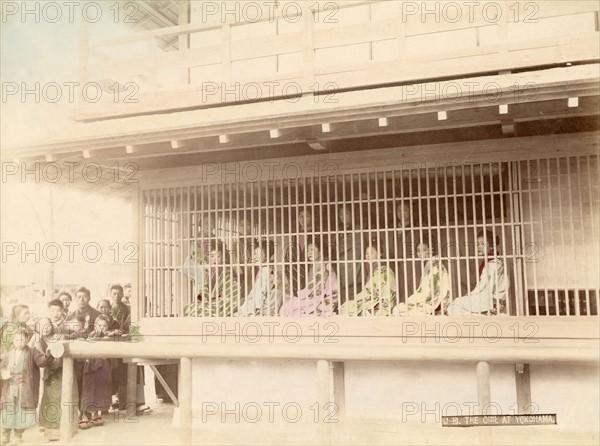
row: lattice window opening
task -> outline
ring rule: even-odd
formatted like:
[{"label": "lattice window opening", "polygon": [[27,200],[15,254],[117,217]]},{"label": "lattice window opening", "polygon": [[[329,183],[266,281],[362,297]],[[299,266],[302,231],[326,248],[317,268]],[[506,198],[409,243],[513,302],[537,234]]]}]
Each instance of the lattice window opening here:
[{"label": "lattice window opening", "polygon": [[[478,164],[455,164],[432,168],[419,167],[372,172],[342,173],[333,177],[192,186],[143,190],[143,283],[146,295],[142,311],[143,317],[235,316],[258,281],[258,274],[265,266],[274,272],[281,296],[276,306],[292,300],[314,279],[315,271],[331,271],[335,277],[327,311],[307,315],[339,314],[341,309],[354,316],[389,315],[398,304],[408,304],[420,285],[428,287],[422,271],[427,264],[443,272],[446,294],[436,308],[427,308],[429,314],[445,314],[456,298],[472,295],[479,282],[484,255],[477,248],[478,233],[488,231],[498,243],[496,257],[504,268],[503,307],[474,313],[517,315],[597,315],[598,301],[598,281],[593,275],[593,262],[580,268],[576,282],[562,274],[562,280],[551,274],[585,245],[586,257],[598,251],[598,194],[597,157],[574,157],[558,159]],[[379,284],[378,293],[387,288],[395,297],[389,302],[374,304],[364,312],[346,311],[348,306],[376,275],[373,262],[394,276],[390,284]],[[221,251],[217,259],[201,259],[200,266],[190,273],[189,260],[195,246],[217,248]],[[258,316],[278,316],[280,310],[271,305],[256,311]],[[306,256],[309,240],[320,247],[317,260]],[[379,262],[365,258],[372,239]],[[433,249],[424,253],[416,251],[420,240]],[[268,245],[265,254],[255,252],[260,245]],[[399,242],[405,234],[410,234],[411,243]],[[230,303],[220,290],[235,296]],[[558,221],[558,216],[568,216],[567,223]],[[347,211],[347,221],[340,217]]]}]

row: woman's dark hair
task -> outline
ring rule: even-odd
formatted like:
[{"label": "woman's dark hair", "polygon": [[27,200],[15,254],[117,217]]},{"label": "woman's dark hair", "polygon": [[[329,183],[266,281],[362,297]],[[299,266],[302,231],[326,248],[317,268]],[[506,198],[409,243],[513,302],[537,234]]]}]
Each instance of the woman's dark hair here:
[{"label": "woman's dark hair", "polygon": [[63,291],[58,294],[57,299],[60,299],[61,295],[62,297],[63,295],[68,297],[70,301],[72,301],[72,297],[70,293],[66,291]]},{"label": "woman's dark hair", "polygon": [[484,237],[487,243],[493,242],[493,246],[491,247],[494,253],[497,253],[498,250],[500,245],[500,238],[498,234],[494,235],[493,231],[489,230],[480,230],[477,235],[477,238]]},{"label": "woman's dark hair", "polygon": [[306,246],[313,245],[320,251],[321,255],[324,260],[334,260],[335,247],[330,244],[327,236],[323,235],[311,235],[307,237]]},{"label": "woman's dark hair", "polygon": [[222,256],[223,262],[224,264],[228,264],[230,263],[230,259],[229,252],[226,248],[224,243],[220,240],[210,240],[209,245],[209,252],[216,251],[220,252]]},{"label": "woman's dark hair", "polygon": [[120,294],[123,294],[124,292],[124,290],[122,286],[118,284],[114,284],[116,285],[112,285],[110,289],[112,291],[114,289],[120,292]]},{"label": "woman's dark hair", "polygon": [[372,236],[367,244],[367,248],[372,247],[378,252],[380,259],[384,259],[388,258],[388,249],[386,243],[386,239],[383,237]]},{"label": "woman's dark hair", "polygon": [[266,239],[254,239],[253,242],[253,249],[260,248],[262,252],[266,254],[268,260],[272,259],[273,256],[275,251],[275,244],[270,241]]}]

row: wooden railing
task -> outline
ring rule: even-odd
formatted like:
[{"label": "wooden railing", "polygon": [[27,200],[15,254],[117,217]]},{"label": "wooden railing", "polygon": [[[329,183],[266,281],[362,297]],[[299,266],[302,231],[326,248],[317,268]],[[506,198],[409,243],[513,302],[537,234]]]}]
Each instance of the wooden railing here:
[{"label": "wooden railing", "polygon": [[[541,363],[598,364],[598,339],[570,339],[567,346],[556,345],[555,340],[539,339],[533,344],[510,342],[506,345],[458,343],[440,345],[436,343],[405,345],[383,345],[377,337],[374,342],[321,344],[269,343],[251,344],[221,343],[218,337],[210,342],[205,342],[200,339],[193,343],[127,342],[88,342],[83,340],[73,341],[65,345],[63,364],[62,402],[73,402],[74,358],[88,358],[92,357],[113,358],[174,359],[180,360],[179,383],[180,444],[192,445],[192,358],[213,358],[254,360],[271,359],[316,360],[316,381],[319,403],[324,404],[335,401],[344,417],[345,396],[344,391],[344,361],[403,361],[461,363],[473,363],[476,369],[479,408],[482,416],[490,403],[490,363],[516,363],[516,370],[523,370],[522,364]],[[136,366],[134,362],[129,362],[128,370],[127,407],[135,410]],[[71,406],[62,403],[61,439],[68,442],[71,437]],[[331,426],[322,425],[320,434],[325,444],[329,443],[331,436]],[[516,381],[517,395],[522,394],[519,382]],[[520,407],[526,407],[527,401],[519,401]]]},{"label": "wooden railing", "polygon": [[[598,15],[600,7],[597,2],[562,2],[496,3],[498,7],[469,11],[466,5],[458,11],[440,7],[439,14],[405,9],[401,2],[322,2],[318,8],[308,2],[297,3],[303,9],[266,11],[251,23],[236,21],[189,23],[142,32],[122,38],[105,40],[90,48],[84,33],[81,54],[81,82],[98,82],[112,93],[98,103],[80,104],[75,117],[86,120],[257,100],[272,100],[278,98],[438,78],[467,77],[478,73],[499,72],[531,67],[597,60],[600,50],[598,35]],[[265,36],[240,35],[239,30],[246,26],[271,25],[274,32]],[[157,38],[178,36],[179,47],[173,51],[162,50],[156,43]],[[127,45],[149,43],[152,50],[144,54],[125,53]],[[363,14],[363,22],[344,19],[345,14]],[[279,28],[296,20],[299,24],[283,33]],[[254,75],[248,67],[259,67]]]}]

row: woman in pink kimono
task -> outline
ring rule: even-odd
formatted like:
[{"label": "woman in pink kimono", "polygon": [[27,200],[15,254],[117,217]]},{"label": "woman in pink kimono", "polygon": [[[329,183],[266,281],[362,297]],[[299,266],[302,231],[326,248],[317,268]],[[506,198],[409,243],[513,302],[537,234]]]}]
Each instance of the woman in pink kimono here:
[{"label": "woman in pink kimono", "polygon": [[292,298],[283,304],[280,311],[280,315],[292,317],[299,316],[330,316],[334,314],[335,306],[337,304],[339,287],[338,278],[331,264],[327,259],[326,250],[324,250],[319,237],[309,238],[306,247],[308,261],[313,263],[309,266],[307,277],[307,286],[299,291],[297,296]]}]

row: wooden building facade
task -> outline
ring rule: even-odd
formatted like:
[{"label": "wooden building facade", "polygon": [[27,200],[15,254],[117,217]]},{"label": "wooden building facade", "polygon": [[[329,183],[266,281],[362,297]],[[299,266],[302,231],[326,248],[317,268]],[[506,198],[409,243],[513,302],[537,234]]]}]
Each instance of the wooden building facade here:
[{"label": "wooden building facade", "polygon": [[[223,21],[219,11],[210,13],[198,2],[140,2],[143,32],[82,48],[82,77],[89,82],[109,79],[121,82],[123,94],[135,93],[136,102],[114,101],[79,104],[74,116],[84,124],[81,136],[13,149],[13,157],[26,162],[95,162],[109,169],[116,163],[127,173],[134,173],[135,182],[109,186],[130,189],[139,256],[134,287],[133,314],[147,340],[168,352],[173,344],[194,345],[209,357],[191,359],[191,419],[182,413],[182,425],[193,423],[199,443],[209,403],[230,409],[237,403],[296,402],[305,409],[316,401],[334,402],[344,418],[362,420],[355,425],[341,423],[338,440],[371,417],[386,419],[388,424],[365,428],[365,439],[394,425],[393,435],[413,434],[416,442],[445,438],[449,442],[484,443],[512,438],[588,442],[598,438],[598,346],[600,179],[599,162],[599,10],[597,2],[482,3],[470,16],[466,5],[433,1],[428,11],[407,9],[406,2],[328,2],[313,7],[303,2],[278,2],[273,12],[241,3]],[[482,230],[498,241],[494,256],[505,268],[506,290],[494,297],[493,307],[467,315],[446,315],[453,301],[477,288],[485,255],[476,248]],[[466,433],[441,426],[440,415],[466,414],[469,403],[488,401],[497,412],[476,408],[482,414],[557,414],[558,425],[511,428],[492,432],[479,427]],[[311,272],[327,263],[337,278],[328,317],[284,317],[278,308],[308,284]],[[391,301],[371,311],[343,315],[341,309],[372,279],[365,256],[370,245],[379,253],[378,264],[395,274]],[[395,315],[390,307],[407,303],[419,285],[427,260],[446,270],[444,300],[425,314]],[[237,316],[263,261],[282,279],[282,303],[250,319]],[[197,247],[219,240],[224,254],[189,273],[190,256]],[[213,296],[198,289],[199,273],[213,289],[216,269],[235,282],[236,294]],[[196,305],[211,307],[214,299],[231,300],[214,313],[189,312]],[[255,241],[274,247],[264,261],[255,259]],[[149,54],[132,53],[123,47],[151,42]],[[301,252],[313,242],[322,255],[316,261]],[[421,242],[433,249],[425,256],[416,251]],[[269,353],[273,345],[290,349],[286,354]],[[413,244],[398,242],[409,231]],[[347,209],[351,224],[339,217]],[[314,361],[323,349],[316,373]]]}]

